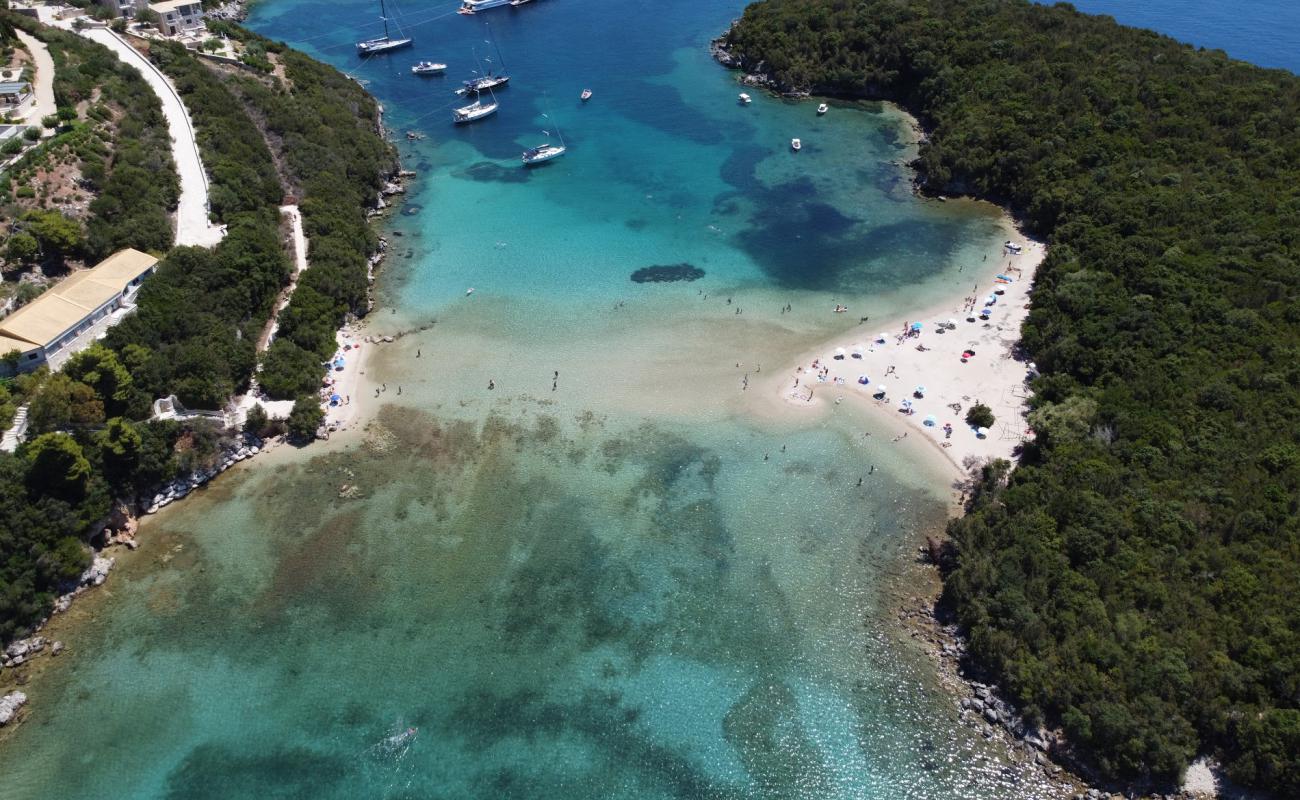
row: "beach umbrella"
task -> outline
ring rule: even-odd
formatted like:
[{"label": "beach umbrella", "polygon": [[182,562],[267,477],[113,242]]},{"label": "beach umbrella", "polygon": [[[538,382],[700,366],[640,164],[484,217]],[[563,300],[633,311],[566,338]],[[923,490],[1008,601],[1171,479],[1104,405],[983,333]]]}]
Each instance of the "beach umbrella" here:
[{"label": "beach umbrella", "polygon": [[911,329],[915,331],[921,330],[923,326],[921,322],[913,322],[911,325]]},{"label": "beach umbrella", "polygon": [[330,396],[330,405],[338,405],[342,400],[341,396],[336,393]]},{"label": "beach umbrella", "polygon": [[878,388],[873,395],[874,399],[883,400],[886,395],[886,390],[882,388]]},{"label": "beach umbrella", "polygon": [[841,347],[837,347],[834,352],[837,358],[843,358],[846,352],[845,348]]},{"label": "beach umbrella", "polygon": [[857,358],[861,358],[865,352],[863,347],[861,345],[857,345],[853,347],[852,352],[853,357]]},{"label": "beach umbrella", "polygon": [[924,421],[924,426],[934,427],[937,423],[937,418],[933,415],[928,415]]},{"label": "beach umbrella", "polygon": [[887,342],[888,336],[886,333],[882,332],[877,334],[876,338],[876,342],[883,343]]},{"label": "beach umbrella", "polygon": [[926,387],[922,385],[918,385],[914,390],[914,394],[918,396],[924,396],[926,391]]},{"label": "beach umbrella", "polygon": [[869,377],[865,375],[861,375],[857,378],[857,382],[862,385],[866,385],[869,384]]},{"label": "beach umbrella", "polygon": [[947,325],[951,328],[955,329],[958,325],[958,320],[950,318],[947,322]]},{"label": "beach umbrella", "polygon": [[989,435],[989,429],[986,427],[979,427],[976,431],[977,438],[984,439]]}]

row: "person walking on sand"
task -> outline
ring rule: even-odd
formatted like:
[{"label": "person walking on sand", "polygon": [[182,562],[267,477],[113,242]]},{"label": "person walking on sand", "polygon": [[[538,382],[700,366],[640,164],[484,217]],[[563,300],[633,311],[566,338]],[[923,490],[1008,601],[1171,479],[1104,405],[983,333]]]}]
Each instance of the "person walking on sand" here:
[{"label": "person walking on sand", "polygon": [[421,354],[421,349],[417,348],[417,352],[416,357],[417,359],[420,358]]}]

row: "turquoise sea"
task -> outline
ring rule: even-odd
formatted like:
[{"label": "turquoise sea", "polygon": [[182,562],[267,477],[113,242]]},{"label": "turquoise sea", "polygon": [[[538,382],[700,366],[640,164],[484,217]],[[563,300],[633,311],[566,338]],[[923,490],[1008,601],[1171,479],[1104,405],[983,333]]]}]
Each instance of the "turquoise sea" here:
[{"label": "turquoise sea", "polygon": [[[380,397],[357,398],[376,415],[363,437],[259,457],[145,524],[142,547],[55,628],[70,648],[28,687],[32,714],[0,747],[0,796],[8,798],[1022,798],[1054,796],[1033,774],[1001,763],[985,740],[960,726],[928,660],[896,626],[897,603],[928,591],[915,548],[946,517],[950,477],[849,409],[792,417],[764,383],[798,354],[867,316],[903,315],[965,285],[961,270],[997,252],[1006,235],[995,210],[978,204],[920,202],[908,192],[906,122],[878,105],[838,105],[818,119],[814,102],[737,101],[736,77],[709,60],[707,42],[741,11],[741,2],[544,0],[462,18],[449,1],[397,7],[415,48],[362,63],[350,43],[376,31],[377,3],[265,0],[249,24],[347,70],[380,98],[406,165],[420,174],[388,226],[392,248],[370,329],[380,333],[419,330],[378,352],[367,375],[388,387]],[[451,126],[452,89],[478,55],[504,62],[513,78],[495,117],[468,127]],[[517,155],[546,131],[569,144],[566,157],[528,172]],[[634,283],[630,275],[643,267],[686,264],[704,272],[695,282]],[[418,57],[448,62],[447,78],[413,78],[408,68]]]}]

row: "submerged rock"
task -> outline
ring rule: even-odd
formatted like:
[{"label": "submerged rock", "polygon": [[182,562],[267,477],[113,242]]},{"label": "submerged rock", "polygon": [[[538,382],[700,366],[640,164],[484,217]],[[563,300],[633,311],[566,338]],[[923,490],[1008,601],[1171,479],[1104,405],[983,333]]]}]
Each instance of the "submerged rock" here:
[{"label": "submerged rock", "polygon": [[638,283],[657,282],[693,281],[705,276],[704,271],[688,263],[680,263],[672,265],[653,265],[639,269],[631,274],[631,280]]}]

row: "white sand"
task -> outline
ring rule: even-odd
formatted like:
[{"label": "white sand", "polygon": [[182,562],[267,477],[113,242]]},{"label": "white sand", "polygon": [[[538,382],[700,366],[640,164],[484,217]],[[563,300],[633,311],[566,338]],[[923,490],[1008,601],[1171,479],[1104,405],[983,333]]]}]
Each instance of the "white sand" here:
[{"label": "white sand", "polygon": [[[381,400],[375,397],[375,389],[380,388],[365,378],[366,364],[369,355],[380,345],[363,341],[364,337],[355,327],[349,326],[336,333],[338,348],[336,357],[342,356],[344,360],[343,370],[335,370],[332,366],[325,379],[331,385],[323,391],[325,403],[326,425],[332,432],[340,432],[354,428],[362,418],[362,410],[368,406],[377,407]],[[339,394],[343,399],[338,406],[328,405],[329,394]]]},{"label": "white sand", "polygon": [[[974,459],[1011,458],[1014,448],[1030,435],[1024,416],[1028,397],[1026,382],[1029,365],[1011,357],[1028,310],[1028,297],[1034,275],[1045,254],[1045,246],[1020,236],[1015,240],[1024,245],[1023,253],[1004,257],[997,265],[971,271],[971,283],[962,285],[968,296],[976,298],[973,311],[965,309],[961,296],[907,317],[866,323],[852,333],[826,342],[789,367],[777,391],[790,407],[812,410],[834,403],[856,403],[903,421],[907,427],[900,436],[919,437],[936,447],[962,475]],[[964,420],[966,410],[977,402],[990,406],[997,421],[983,439]],[[980,321],[979,313],[988,297],[997,289],[1005,291],[997,298],[988,322]],[[920,335],[900,340],[905,324],[922,322]],[[939,324],[955,318],[957,328],[939,333]],[[1004,286],[994,282],[997,274],[1007,274],[1015,280]],[[913,414],[902,414],[903,401],[910,400]],[[872,398],[883,387],[887,393],[883,402]],[[962,352],[969,349],[976,354],[963,363]],[[945,437],[944,423],[952,425],[951,437]],[[919,385],[926,389],[921,397],[913,395]],[[868,384],[858,384],[859,376],[868,376]],[[879,332],[886,333],[886,342],[879,342]],[[936,424],[923,424],[931,414]],[[818,378],[822,368],[829,368],[824,377]],[[960,412],[953,411],[952,404],[960,404]]]}]

